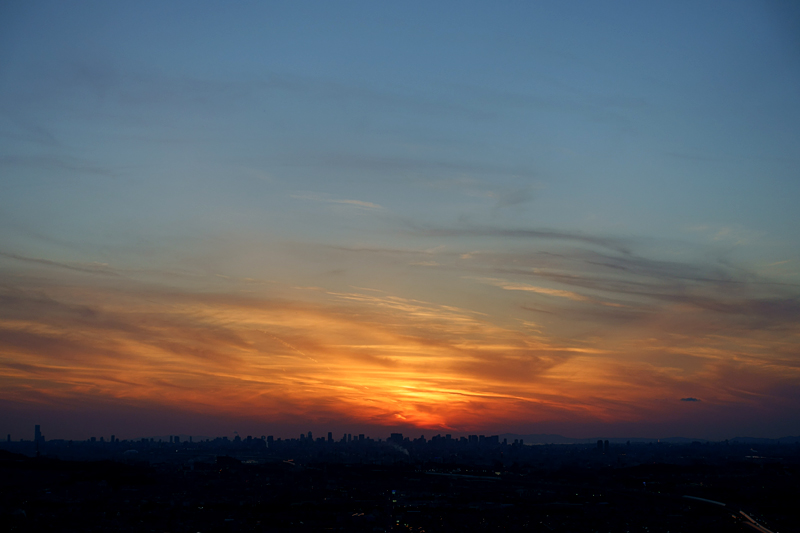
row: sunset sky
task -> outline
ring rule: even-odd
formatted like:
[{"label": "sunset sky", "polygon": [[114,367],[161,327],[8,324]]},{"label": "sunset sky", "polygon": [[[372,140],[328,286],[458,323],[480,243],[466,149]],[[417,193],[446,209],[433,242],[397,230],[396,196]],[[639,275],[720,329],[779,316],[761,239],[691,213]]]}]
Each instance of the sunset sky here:
[{"label": "sunset sky", "polygon": [[0,4],[0,434],[29,440],[37,423],[48,438],[135,437],[170,434],[298,436],[299,432],[388,434],[557,433],[572,437],[777,437],[800,434],[800,8],[790,1],[721,2],[201,2],[11,1]]}]

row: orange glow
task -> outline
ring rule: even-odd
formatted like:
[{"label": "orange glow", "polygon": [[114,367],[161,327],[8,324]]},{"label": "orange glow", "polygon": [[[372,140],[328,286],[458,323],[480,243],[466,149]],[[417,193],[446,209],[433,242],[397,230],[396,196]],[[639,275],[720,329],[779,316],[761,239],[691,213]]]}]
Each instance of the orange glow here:
[{"label": "orange glow", "polygon": [[[395,425],[468,432],[490,423],[497,427],[552,420],[630,422],[671,416],[672,404],[689,390],[714,406],[757,401],[778,383],[797,381],[800,370],[775,348],[783,345],[789,355],[798,331],[777,344],[768,333],[688,334],[702,325],[703,315],[677,305],[633,329],[618,328],[590,338],[574,339],[542,333],[542,326],[520,319],[493,320],[483,313],[358,288],[349,292],[296,288],[278,298],[169,291],[166,295],[146,286],[91,288],[63,283],[43,299],[33,291],[17,292],[17,313],[6,313],[0,322],[4,347],[0,359],[0,383],[3,399],[52,404],[87,398],[156,404],[222,415],[240,414],[266,422],[301,418],[313,421],[342,420],[390,427]],[[571,293],[534,291],[583,303]]]}]

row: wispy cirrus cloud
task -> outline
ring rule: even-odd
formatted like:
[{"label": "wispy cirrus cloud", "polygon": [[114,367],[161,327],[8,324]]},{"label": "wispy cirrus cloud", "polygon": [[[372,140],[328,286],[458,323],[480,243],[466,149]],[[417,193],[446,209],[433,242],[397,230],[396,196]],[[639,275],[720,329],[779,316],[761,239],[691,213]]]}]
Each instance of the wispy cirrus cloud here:
[{"label": "wispy cirrus cloud", "polygon": [[[338,153],[318,154],[303,154],[285,156],[282,160],[287,166],[317,166],[321,167],[387,173],[405,172],[447,174],[459,176],[456,180],[439,180],[433,183],[423,182],[426,187],[456,186],[460,187],[464,184],[473,184],[477,186],[479,182],[475,180],[464,180],[460,176],[464,174],[488,177],[534,177],[536,173],[531,168],[507,166],[477,161],[465,162],[461,160],[391,155],[353,154]],[[509,196],[506,201],[513,201]]]},{"label": "wispy cirrus cloud", "polygon": [[0,156],[0,167],[10,168],[19,167],[29,167],[44,168],[53,171],[67,171],[82,174],[98,175],[108,177],[118,177],[121,173],[119,169],[111,168],[107,166],[103,166],[83,159],[71,156],[44,154],[37,155],[10,155]]},{"label": "wispy cirrus cloud", "polygon": [[563,231],[547,229],[509,228],[504,227],[480,226],[455,227],[451,228],[430,226],[426,227],[412,224],[411,232],[420,236],[454,238],[467,238],[471,237],[482,238],[489,237],[537,241],[573,242],[588,245],[594,245],[623,253],[629,253],[629,245],[624,238],[602,237],[576,232]]},{"label": "wispy cirrus cloud", "polygon": [[349,206],[365,209],[376,210],[380,210],[385,209],[381,206],[372,202],[350,199],[340,199],[331,197],[328,195],[317,193],[303,193],[301,194],[293,194],[289,196],[295,199],[304,200]]},{"label": "wispy cirrus cloud", "polygon": [[[753,330],[765,328],[778,329],[793,328],[800,319],[800,286],[775,280],[705,249],[683,255],[683,260],[667,259],[642,252],[639,248],[653,248],[658,242],[640,243],[635,239],[616,240],[562,232],[553,233],[536,230],[523,233],[526,245],[512,248],[507,241],[500,248],[489,238],[501,234],[490,228],[473,232],[465,229],[465,233],[487,239],[487,249],[464,251],[460,239],[461,232],[437,231],[424,235],[445,246],[434,251],[429,248],[395,248],[376,246],[337,246],[330,248],[346,254],[370,255],[375,258],[360,260],[390,265],[394,256],[407,256],[415,264],[435,262],[438,269],[463,280],[500,287],[507,291],[555,297],[547,305],[527,303],[521,305],[544,312],[569,315],[586,322],[615,323],[649,320],[680,307],[704,316],[697,324],[724,323],[729,327]],[[567,310],[556,304],[560,299],[575,303]]]},{"label": "wispy cirrus cloud", "polygon": [[505,290],[514,291],[532,292],[534,293],[563,298],[575,301],[591,301],[592,299],[588,297],[572,291],[563,290],[518,283],[510,282],[506,280],[494,278],[471,278],[478,281],[499,287]]}]

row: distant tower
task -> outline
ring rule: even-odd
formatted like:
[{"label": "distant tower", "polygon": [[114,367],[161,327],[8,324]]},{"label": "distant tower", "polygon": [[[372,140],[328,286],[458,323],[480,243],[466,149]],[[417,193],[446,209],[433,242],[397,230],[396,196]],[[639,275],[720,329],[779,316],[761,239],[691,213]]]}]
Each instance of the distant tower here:
[{"label": "distant tower", "polygon": [[608,454],[609,452],[609,441],[607,440],[605,440],[603,444],[603,452],[604,454]]},{"label": "distant tower", "polygon": [[313,440],[312,433],[310,430],[307,435],[307,437],[309,440]]},{"label": "distant tower", "polygon": [[35,425],[35,447],[37,458],[39,455],[39,453],[43,451],[44,437],[41,433],[40,429],[40,425]]},{"label": "distant tower", "polygon": [[328,433],[327,441],[332,444],[333,440],[332,432],[328,432]]}]

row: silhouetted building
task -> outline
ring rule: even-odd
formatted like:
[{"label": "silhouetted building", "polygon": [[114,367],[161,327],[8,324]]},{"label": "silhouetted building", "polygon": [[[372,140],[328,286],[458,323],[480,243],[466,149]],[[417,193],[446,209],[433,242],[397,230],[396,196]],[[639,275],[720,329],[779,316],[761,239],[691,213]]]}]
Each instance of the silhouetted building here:
[{"label": "silhouetted building", "polygon": [[598,452],[602,452],[603,450],[603,442],[602,440],[598,440],[597,443],[597,448]]},{"label": "silhouetted building", "polygon": [[41,452],[43,452],[45,438],[42,434],[40,429],[40,425],[35,425],[35,433],[34,437],[35,443],[35,448],[37,455]]},{"label": "silhouetted building", "polygon": [[605,440],[603,444],[603,453],[607,454],[609,451],[609,441],[607,440]]},{"label": "silhouetted building", "polygon": [[333,440],[332,432],[328,432],[328,433],[327,441],[332,444]]}]

